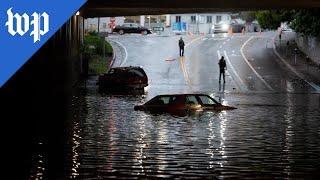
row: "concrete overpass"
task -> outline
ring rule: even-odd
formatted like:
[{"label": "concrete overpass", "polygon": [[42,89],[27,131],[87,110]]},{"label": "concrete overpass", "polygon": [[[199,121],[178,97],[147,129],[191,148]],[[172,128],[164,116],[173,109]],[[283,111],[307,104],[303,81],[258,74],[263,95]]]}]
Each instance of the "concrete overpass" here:
[{"label": "concrete overpass", "polygon": [[120,16],[127,15],[143,15],[164,14],[183,13],[187,13],[194,12],[192,13],[204,12],[202,13],[211,12],[231,11],[248,10],[266,9],[289,8],[309,8],[320,7],[320,0],[281,0],[283,1],[275,0],[263,0],[265,1],[257,0],[196,0],[150,0],[88,0],[87,4],[83,7],[82,12],[82,16],[87,17]]}]

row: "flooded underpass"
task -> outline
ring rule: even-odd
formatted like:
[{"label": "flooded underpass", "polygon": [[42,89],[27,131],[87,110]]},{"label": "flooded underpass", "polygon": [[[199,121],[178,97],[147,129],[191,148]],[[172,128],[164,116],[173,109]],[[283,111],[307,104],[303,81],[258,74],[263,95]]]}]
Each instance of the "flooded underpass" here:
[{"label": "flooded underpass", "polygon": [[[165,178],[251,178],[314,178],[319,176],[320,143],[319,139],[320,133],[320,128],[319,94],[227,94],[222,100],[234,105],[238,108],[237,110],[217,112],[206,112],[196,115],[181,117],[173,117],[170,113],[156,116],[144,112],[134,111],[133,106],[145,101],[147,97],[115,96],[103,96],[94,93],[90,93],[85,96],[83,104],[86,109],[77,120],[75,128],[73,152],[78,155],[75,163],[73,175],[82,179],[108,179],[152,177]],[[214,94],[219,100],[219,94]]]},{"label": "flooded underpass", "polygon": [[[147,53],[142,59],[140,53],[135,50],[142,47],[130,46],[130,40],[127,44],[128,60],[122,64],[143,66],[150,79],[146,93],[142,95],[115,95],[99,93],[96,84],[97,78],[89,78],[82,94],[73,97],[78,104],[66,129],[68,138],[65,148],[65,173],[68,178],[83,179],[136,179],[165,178],[188,179],[276,179],[319,179],[320,163],[320,94],[310,91],[310,87],[303,87],[304,93],[285,79],[281,81],[287,83],[286,89],[290,87],[290,91],[267,91],[262,82],[257,82],[256,91],[243,90],[236,79],[232,77],[233,73],[227,74],[225,87],[218,86],[217,69],[213,68],[217,61],[203,62],[198,58],[196,63],[190,59],[196,59],[197,53],[186,50],[185,64],[179,63],[179,58],[169,63],[163,58],[176,56],[175,51],[164,51],[168,54]],[[237,110],[210,112],[205,112],[179,117],[168,114],[155,115],[141,111],[134,111],[134,106],[144,103],[159,94],[173,94],[176,93],[204,93],[209,95],[224,104],[235,106]],[[144,46],[149,53],[153,43],[161,41],[153,41],[158,37],[151,37],[143,42],[151,46]],[[47,157],[40,151],[37,155],[45,162]],[[200,78],[204,83],[198,83]],[[207,82],[202,79],[208,77]],[[179,37],[173,37],[174,41]],[[212,71],[207,68],[212,67]]]}]

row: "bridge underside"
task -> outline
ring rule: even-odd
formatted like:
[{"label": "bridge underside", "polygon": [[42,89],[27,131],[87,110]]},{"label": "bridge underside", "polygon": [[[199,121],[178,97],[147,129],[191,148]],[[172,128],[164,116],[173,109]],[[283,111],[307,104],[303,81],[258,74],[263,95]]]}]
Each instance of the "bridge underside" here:
[{"label": "bridge underside", "polygon": [[196,13],[231,11],[248,10],[267,9],[290,8],[311,8],[320,7],[320,0],[281,0],[283,1],[275,0],[262,1],[256,0],[196,0],[198,1],[190,0],[88,0],[87,4],[82,8],[81,15],[84,17],[101,17],[112,16],[135,15],[169,14],[180,13],[190,13],[188,12]]}]

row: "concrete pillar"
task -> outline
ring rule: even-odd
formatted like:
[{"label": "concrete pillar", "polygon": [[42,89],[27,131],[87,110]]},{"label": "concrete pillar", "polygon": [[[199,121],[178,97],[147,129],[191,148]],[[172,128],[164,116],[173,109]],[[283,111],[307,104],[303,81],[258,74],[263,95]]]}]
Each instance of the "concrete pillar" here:
[{"label": "concrete pillar", "polygon": [[171,23],[170,20],[171,22],[170,15],[166,15],[166,27],[171,26]]},{"label": "concrete pillar", "polygon": [[145,25],[145,16],[140,16],[140,25],[144,27]]}]

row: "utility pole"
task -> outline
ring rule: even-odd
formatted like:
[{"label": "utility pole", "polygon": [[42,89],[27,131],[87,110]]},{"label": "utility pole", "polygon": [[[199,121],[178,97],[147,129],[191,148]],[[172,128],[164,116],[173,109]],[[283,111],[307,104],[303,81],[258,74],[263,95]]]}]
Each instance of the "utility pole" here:
[{"label": "utility pole", "polygon": [[149,30],[151,27],[151,21],[150,23],[151,19],[151,16],[149,14],[148,18]]},{"label": "utility pole", "polygon": [[97,28],[99,34],[100,32],[100,17],[98,17],[98,30]]},{"label": "utility pole", "polygon": [[199,34],[200,34],[199,27],[199,16],[200,15],[196,14],[196,33]]},{"label": "utility pole", "polygon": [[296,47],[294,50],[295,55],[294,59],[294,63],[296,66],[297,57],[298,49]]}]

